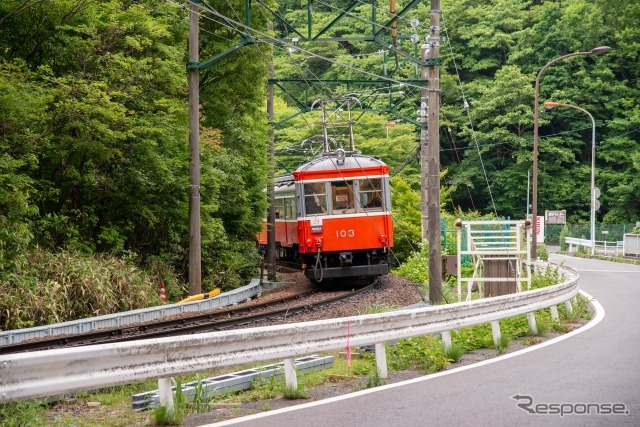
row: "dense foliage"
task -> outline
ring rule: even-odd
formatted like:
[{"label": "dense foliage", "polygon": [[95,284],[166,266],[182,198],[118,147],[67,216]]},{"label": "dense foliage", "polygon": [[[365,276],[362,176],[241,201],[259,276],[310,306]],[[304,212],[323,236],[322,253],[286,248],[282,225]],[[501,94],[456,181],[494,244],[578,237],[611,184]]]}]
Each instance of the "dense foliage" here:
[{"label": "dense foliage", "polygon": [[[458,208],[522,219],[526,211],[528,176],[532,166],[534,84],[537,73],[549,61],[567,53],[590,50],[598,46],[611,46],[613,51],[603,56],[577,56],[556,63],[545,72],[540,85],[540,103],[549,100],[576,105],[589,111],[596,119],[596,185],[602,192],[596,221],[610,223],[634,223],[640,216],[640,111],[638,106],[640,62],[639,50],[640,6],[632,0],[617,2],[574,0],[566,2],[544,1],[498,0],[482,2],[467,0],[441,1],[442,13],[441,74],[442,101],[441,116],[441,166],[448,172],[442,181],[451,193],[443,200],[443,207],[451,212]],[[589,222],[591,158],[591,122],[588,116],[572,108],[557,108],[548,112],[541,105],[538,192],[538,211],[566,209],[569,222]],[[328,50],[337,61],[328,64],[305,52],[278,50],[276,76],[304,79],[371,78],[351,68],[357,67],[378,75],[383,75],[383,58],[379,50],[386,47],[375,43],[343,42],[330,47],[324,45],[316,51],[326,56]],[[392,165],[392,174],[401,173],[416,191],[419,185],[414,161],[408,168],[406,162],[415,152],[418,135],[415,126],[406,125],[384,128],[388,120],[397,120],[399,116],[387,113],[382,120],[359,120],[355,135],[360,148],[380,156]],[[415,49],[406,39],[415,31],[424,40],[429,20],[428,7],[420,5],[398,21],[399,47],[415,55]],[[299,141],[320,132],[307,120],[296,118],[285,124],[278,137],[286,159],[297,159],[290,154],[300,150]],[[367,33],[370,12],[364,3],[322,36],[336,37]],[[385,92],[403,117],[414,118],[419,99],[417,91],[407,86],[394,85]],[[401,58],[396,62],[387,58],[387,75],[400,81],[418,77],[417,68]],[[282,13],[299,31],[307,18],[299,12],[288,12],[289,2],[280,2]],[[383,91],[377,87],[357,91],[365,100],[378,96]],[[422,24],[414,29],[409,25],[412,18],[417,18]],[[331,93],[343,95],[347,92],[340,85]],[[297,95],[293,86],[283,97]],[[371,104],[383,108],[383,99]],[[337,17],[337,9],[324,11]],[[312,44],[303,44],[304,49],[312,49]],[[305,89],[314,92],[310,82]]]},{"label": "dense foliage", "polygon": [[[58,0],[52,2],[14,0],[0,4],[0,238],[0,273],[18,272],[29,258],[23,256],[36,245],[54,252],[64,247],[83,254],[107,253],[132,260],[155,271],[159,262],[184,278],[187,268],[189,167],[186,64],[187,56],[188,14],[179,4],[157,0],[134,1]],[[201,198],[204,283],[208,289],[216,285],[237,286],[251,276],[258,257],[252,241],[266,204],[262,193],[266,180],[266,122],[263,111],[267,58],[255,53],[242,58],[232,56],[202,73]],[[201,55],[213,55],[229,49],[234,43],[230,31],[202,18]]]},{"label": "dense foliage", "polygon": [[[186,68],[189,25],[186,2],[161,0],[7,0],[0,3],[0,282],[19,289],[17,277],[30,269],[29,263],[39,251],[67,250],[75,255],[110,254],[145,269],[151,277],[168,276],[177,281],[187,276],[189,166]],[[351,2],[339,0],[314,5],[312,27],[307,27],[306,2],[283,0],[268,3],[273,15],[261,4],[252,4],[250,26],[241,0],[211,1],[201,9],[200,57],[203,62],[233,48],[242,39],[251,43],[201,70],[201,184],[203,288],[238,285],[254,273],[258,257],[253,240],[266,207],[268,123],[264,106],[269,64],[273,56],[274,78],[291,80],[277,86],[276,117],[277,168],[282,172],[294,170],[299,162],[318,150],[320,112],[311,104],[320,97],[354,95],[371,111],[347,117],[345,108],[329,116],[335,125],[354,120],[356,148],[389,162],[393,181],[397,257],[402,259],[418,249],[420,243],[418,142],[420,130],[414,125],[421,87],[407,81],[420,78],[419,65],[389,51],[390,44],[415,58],[420,48],[408,39],[415,32],[421,41],[428,32],[429,6],[425,1],[398,20],[396,41],[382,25],[390,18],[381,8],[373,25],[371,3],[363,2],[334,20]],[[640,5],[635,1],[442,0],[441,87],[442,208],[452,214],[470,211],[522,219],[526,210],[527,178],[532,162],[534,80],[541,67],[560,55],[606,45],[614,49],[604,56],[577,56],[552,65],[542,78],[540,99],[579,105],[597,119],[596,184],[602,191],[598,222],[634,223],[640,216],[640,90]],[[591,161],[591,125],[588,117],[575,109],[558,108],[540,115],[539,209],[566,209],[570,222],[588,222]],[[314,35],[331,23],[321,37],[341,38],[333,41],[293,43],[291,39]],[[332,145],[347,145],[348,133],[338,126],[330,130]],[[361,40],[373,31],[388,37],[381,43]],[[346,83],[376,78],[383,80],[373,85]],[[409,21],[415,17],[422,23],[414,30]],[[289,41],[274,43],[273,36]]]}]

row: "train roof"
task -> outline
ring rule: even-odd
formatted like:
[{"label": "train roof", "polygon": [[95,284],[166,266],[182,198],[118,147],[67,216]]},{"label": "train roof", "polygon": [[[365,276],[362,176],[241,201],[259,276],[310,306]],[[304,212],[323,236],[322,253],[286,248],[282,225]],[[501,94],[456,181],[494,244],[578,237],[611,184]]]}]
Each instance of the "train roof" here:
[{"label": "train roof", "polygon": [[306,162],[299,167],[295,172],[308,171],[314,171],[332,169],[362,169],[376,167],[387,166],[382,160],[369,156],[356,153],[346,153],[342,162],[338,162],[338,158],[335,153],[331,153]]},{"label": "train roof", "polygon": [[276,192],[288,191],[288,190],[292,191],[294,183],[294,178],[292,174],[287,174],[289,175],[284,175],[275,177],[274,187]]},{"label": "train roof", "polygon": [[[330,179],[332,174],[335,177],[355,176],[388,175],[389,167],[381,160],[371,156],[364,155],[354,152],[346,152],[339,150],[335,152],[326,154],[322,156],[304,163],[293,174],[296,180],[325,179]],[[348,176],[344,174],[348,172]]]}]

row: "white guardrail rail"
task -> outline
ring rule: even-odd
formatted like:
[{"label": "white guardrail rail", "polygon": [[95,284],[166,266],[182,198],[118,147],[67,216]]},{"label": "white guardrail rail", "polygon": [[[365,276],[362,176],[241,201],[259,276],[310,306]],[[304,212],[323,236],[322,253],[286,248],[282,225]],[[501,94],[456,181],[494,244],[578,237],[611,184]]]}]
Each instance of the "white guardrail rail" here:
[{"label": "white guardrail rail", "polygon": [[140,309],[65,322],[44,326],[5,331],[0,332],[0,346],[15,344],[25,340],[51,336],[80,334],[103,328],[114,328],[140,322],[148,322],[153,320],[186,313],[203,311],[236,304],[248,300],[261,294],[263,287],[258,279],[253,279],[249,284],[229,292],[224,293],[212,298],[182,303],[178,303]]},{"label": "white guardrail rail", "polygon": [[375,344],[377,369],[382,377],[387,377],[385,342],[429,334],[441,333],[446,348],[451,346],[450,330],[491,322],[494,342],[500,339],[499,320],[527,313],[530,327],[536,331],[534,312],[551,306],[551,315],[557,318],[557,305],[563,303],[571,310],[571,300],[579,292],[578,273],[566,267],[560,267],[565,282],[550,287],[495,297],[445,305],[408,309],[384,313],[291,324],[206,333],[184,336],[23,353],[0,356],[0,403],[33,398],[39,398],[154,379],[159,379],[160,402],[172,408],[171,377],[190,374],[221,367],[283,359],[286,386],[297,388],[294,363],[294,358],[318,353],[343,350],[347,347]]},{"label": "white guardrail rail", "polygon": [[565,237],[565,241],[569,246],[569,252],[574,252],[574,245],[576,249],[580,246],[588,248],[594,247],[594,251],[597,253],[603,253],[606,255],[610,253],[616,253],[614,254],[622,253],[626,255],[625,247],[628,247],[625,243],[626,237],[629,235],[625,235],[625,240],[621,241],[603,241],[597,240],[592,242],[591,240],[571,237]]}]

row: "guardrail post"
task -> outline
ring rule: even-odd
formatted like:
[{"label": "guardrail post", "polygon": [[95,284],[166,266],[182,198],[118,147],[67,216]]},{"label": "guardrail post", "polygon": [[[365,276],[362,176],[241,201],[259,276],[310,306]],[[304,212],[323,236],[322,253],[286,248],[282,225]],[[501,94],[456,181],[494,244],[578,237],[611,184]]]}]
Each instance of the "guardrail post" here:
[{"label": "guardrail post", "polygon": [[376,343],[375,346],[376,364],[378,373],[381,378],[388,378],[388,372],[386,354],[386,348],[385,343]]},{"label": "guardrail post", "polygon": [[534,313],[532,312],[528,313],[527,314],[527,318],[529,326],[529,327],[534,334],[537,334],[538,332],[537,326]]},{"label": "guardrail post", "polygon": [[497,346],[500,344],[501,336],[501,332],[500,328],[499,321],[492,321],[491,324],[493,340],[495,346]]},{"label": "guardrail post", "polygon": [[295,367],[295,363],[294,359],[288,358],[290,359],[284,359],[285,381],[285,385],[288,390],[298,390],[297,379]]},{"label": "guardrail post", "polygon": [[451,331],[443,331],[442,333],[441,331],[441,336],[443,343],[445,351],[446,352],[450,351],[452,347],[451,335]]},{"label": "guardrail post", "polygon": [[571,300],[569,300],[565,301],[565,307],[568,313],[573,313],[573,309],[571,304]]},{"label": "guardrail post", "polygon": [[557,320],[559,319],[558,310],[556,305],[550,306],[551,316],[553,320]]},{"label": "guardrail post", "polygon": [[172,378],[159,378],[158,381],[158,385],[159,397],[160,405],[166,408],[167,413],[174,413],[174,407],[173,392],[171,384],[172,382]]}]

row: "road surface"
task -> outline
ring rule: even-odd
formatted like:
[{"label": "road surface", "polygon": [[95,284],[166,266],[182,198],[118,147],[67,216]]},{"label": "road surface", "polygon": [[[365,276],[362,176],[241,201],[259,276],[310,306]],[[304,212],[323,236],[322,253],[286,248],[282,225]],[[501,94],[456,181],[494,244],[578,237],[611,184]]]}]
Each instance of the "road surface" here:
[{"label": "road surface", "polygon": [[582,259],[552,254],[551,261],[575,268],[580,274],[580,287],[596,300],[597,314],[591,322],[573,333],[546,342],[542,345],[475,364],[408,381],[366,390],[339,397],[212,424],[208,426],[278,427],[375,426],[532,426],[553,425],[584,426],[640,426],[640,266],[603,261]]}]

